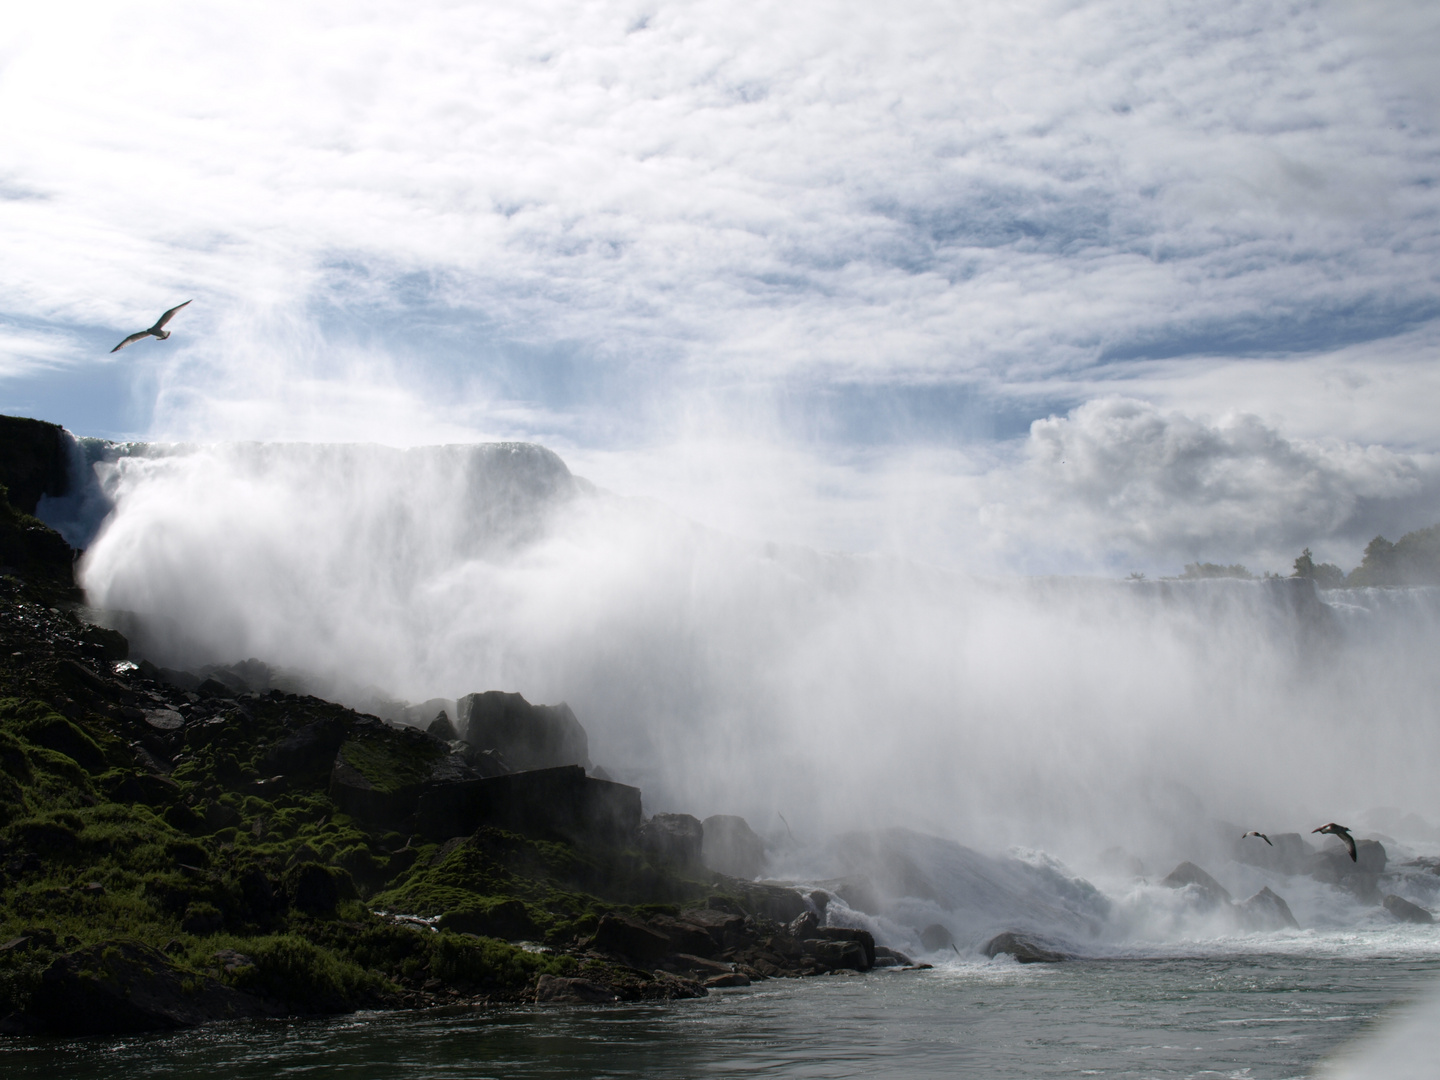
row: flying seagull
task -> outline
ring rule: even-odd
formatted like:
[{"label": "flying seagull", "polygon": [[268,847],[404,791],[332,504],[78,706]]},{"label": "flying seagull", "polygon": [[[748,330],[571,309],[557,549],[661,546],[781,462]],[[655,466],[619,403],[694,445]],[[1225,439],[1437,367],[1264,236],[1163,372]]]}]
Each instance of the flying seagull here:
[{"label": "flying seagull", "polygon": [[147,336],[153,336],[160,340],[166,340],[171,333],[163,328],[180,309],[192,302],[188,300],[183,303],[166,311],[155,323],[152,327],[132,334],[119,343],[111,352],[115,352],[136,341]]},{"label": "flying seagull", "polygon": [[1312,833],[1319,833],[1332,835],[1337,837],[1344,843],[1352,861],[1357,861],[1356,844],[1347,827],[1336,824],[1332,822],[1313,830]]},{"label": "flying seagull", "polygon": [[1266,834],[1253,830],[1246,833],[1240,838],[1243,839],[1252,836],[1258,837],[1265,841],[1267,845],[1274,846]]}]

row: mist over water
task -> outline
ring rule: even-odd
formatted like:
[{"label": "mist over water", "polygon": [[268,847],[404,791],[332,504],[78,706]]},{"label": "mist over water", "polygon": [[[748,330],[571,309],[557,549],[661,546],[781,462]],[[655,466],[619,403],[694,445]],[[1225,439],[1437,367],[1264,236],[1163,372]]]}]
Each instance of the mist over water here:
[{"label": "mist over water", "polygon": [[1128,582],[1074,579],[983,580],[903,560],[778,547],[703,529],[654,504],[594,490],[548,450],[518,443],[395,449],[362,445],[252,444],[182,447],[90,445],[95,474],[112,509],[83,559],[82,578],[93,605],[144,615],[151,659],[174,666],[260,657],[353,704],[384,694],[416,701],[500,688],[546,704],[567,700],[589,732],[593,760],[644,790],[648,810],[745,814],[759,831],[818,841],[847,829],[904,826],[993,851],[1018,843],[1085,864],[1114,845],[1145,858],[1179,857],[1211,835],[1215,818],[1273,831],[1302,830],[1383,804],[1436,819],[1434,780],[1440,603],[1433,591],[1316,593],[1295,582]]}]

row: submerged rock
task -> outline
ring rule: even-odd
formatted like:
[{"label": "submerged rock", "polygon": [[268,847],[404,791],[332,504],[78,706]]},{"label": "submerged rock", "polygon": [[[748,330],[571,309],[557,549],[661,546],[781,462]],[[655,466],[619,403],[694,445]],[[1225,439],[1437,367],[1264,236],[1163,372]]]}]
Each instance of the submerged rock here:
[{"label": "submerged rock", "polygon": [[259,999],[226,986],[216,980],[176,968],[163,953],[134,941],[103,942],[58,958],[44,972],[29,1011],[38,1029],[62,1035],[112,1035],[185,1028],[209,1022],[266,1016],[269,1011]]},{"label": "submerged rock", "polygon": [[1011,955],[1020,963],[1057,963],[1073,958],[1071,955],[1058,950],[1042,940],[1020,931],[1009,931],[998,935],[987,942],[982,949],[983,954],[992,958],[1002,953]]},{"label": "submerged rock", "polygon": [[1394,894],[1387,894],[1382,901],[1382,906],[1394,916],[1398,921],[1424,924],[1434,923],[1434,919],[1431,913],[1427,910]]}]

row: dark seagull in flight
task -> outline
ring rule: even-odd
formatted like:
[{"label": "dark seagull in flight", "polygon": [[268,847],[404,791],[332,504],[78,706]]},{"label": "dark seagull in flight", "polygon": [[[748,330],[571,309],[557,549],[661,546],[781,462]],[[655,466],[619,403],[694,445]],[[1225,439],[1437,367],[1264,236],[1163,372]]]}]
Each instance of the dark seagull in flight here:
[{"label": "dark seagull in flight", "polygon": [[1347,827],[1342,826],[1332,822],[1313,830],[1312,833],[1319,833],[1332,835],[1337,837],[1344,843],[1352,861],[1357,861],[1356,844]]},{"label": "dark seagull in flight", "polygon": [[188,300],[183,303],[164,312],[151,328],[132,334],[119,343],[111,352],[116,352],[128,345],[147,336],[152,336],[160,340],[166,340],[171,333],[163,328],[180,309],[192,302]]},{"label": "dark seagull in flight", "polygon": [[1242,835],[1241,840],[1253,836],[1258,837],[1265,841],[1267,845],[1274,846],[1266,834],[1252,830]]}]

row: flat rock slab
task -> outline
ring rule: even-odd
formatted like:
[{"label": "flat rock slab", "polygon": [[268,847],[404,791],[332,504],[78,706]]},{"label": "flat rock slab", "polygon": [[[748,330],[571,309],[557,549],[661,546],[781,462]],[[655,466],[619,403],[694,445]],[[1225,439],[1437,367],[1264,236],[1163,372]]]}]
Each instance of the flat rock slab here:
[{"label": "flat rock slab", "polygon": [[212,978],[178,969],[163,953],[136,941],[111,941],[84,948],[58,958],[45,971],[31,1005],[31,1018],[38,1029],[64,1035],[112,1035],[185,1028],[211,1022],[266,1016],[270,1012],[259,999],[228,987]]},{"label": "flat rock slab", "polygon": [[174,731],[184,726],[185,722],[184,717],[177,711],[165,709],[144,710],[145,722],[152,728],[163,731]]}]

